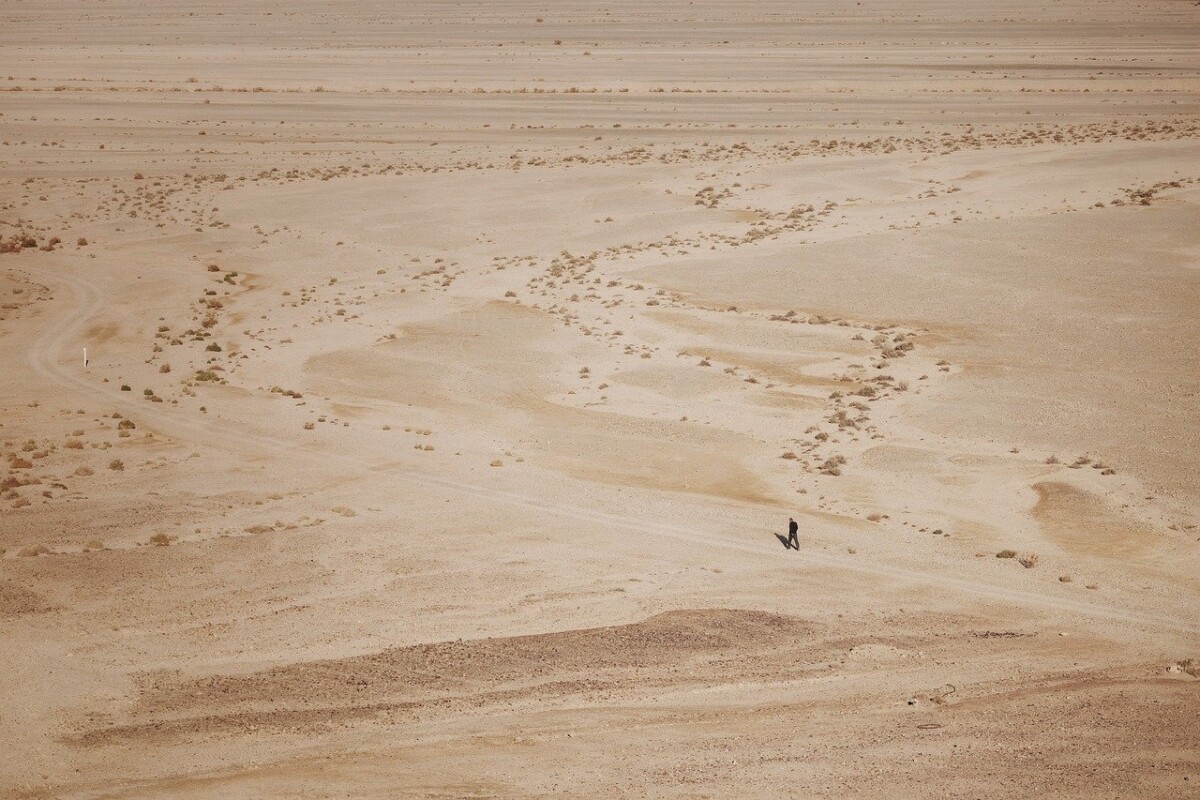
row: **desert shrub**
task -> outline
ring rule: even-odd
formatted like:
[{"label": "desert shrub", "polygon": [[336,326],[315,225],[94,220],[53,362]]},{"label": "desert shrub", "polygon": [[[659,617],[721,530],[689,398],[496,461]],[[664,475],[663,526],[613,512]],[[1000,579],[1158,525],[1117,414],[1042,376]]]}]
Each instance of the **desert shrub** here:
[{"label": "desert shrub", "polygon": [[52,552],[49,548],[41,544],[27,546],[18,551],[18,555],[21,557],[39,557],[37,556],[48,554]]},{"label": "desert shrub", "polygon": [[206,351],[211,352],[222,352],[220,345],[214,342],[206,346]]},{"label": "desert shrub", "polygon": [[136,427],[135,423],[128,419],[122,419],[118,424],[118,429],[135,429]]},{"label": "desert shrub", "polygon": [[841,471],[840,467],[846,463],[846,457],[838,455],[825,461],[819,469],[819,473],[834,476],[841,476]]},{"label": "desert shrub", "polygon": [[94,474],[94,470],[87,466],[80,466],[75,470],[74,475],[82,477],[90,476]]},{"label": "desert shrub", "polygon": [[1018,560],[1021,565],[1027,569],[1033,568],[1038,564],[1039,558],[1036,554],[1029,554],[1019,558]]},{"label": "desert shrub", "polygon": [[170,544],[172,540],[168,534],[160,532],[153,535],[149,538],[148,543],[155,546],[166,546]]},{"label": "desert shrub", "polygon": [[997,558],[1006,559],[1011,559],[1016,557],[1016,551],[1009,549],[1000,550],[996,555]]},{"label": "desert shrub", "polygon": [[109,463],[108,468],[111,470],[119,471],[123,471],[125,467],[122,460],[118,459],[114,459]]}]

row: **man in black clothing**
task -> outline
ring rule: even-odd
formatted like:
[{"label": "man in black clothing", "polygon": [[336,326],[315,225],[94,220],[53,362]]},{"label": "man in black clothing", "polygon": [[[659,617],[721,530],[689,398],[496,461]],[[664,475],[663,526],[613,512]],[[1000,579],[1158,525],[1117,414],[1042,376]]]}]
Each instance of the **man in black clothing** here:
[{"label": "man in black clothing", "polygon": [[789,518],[789,533],[787,543],[787,548],[794,548],[799,551],[798,533],[798,524],[793,518]]}]

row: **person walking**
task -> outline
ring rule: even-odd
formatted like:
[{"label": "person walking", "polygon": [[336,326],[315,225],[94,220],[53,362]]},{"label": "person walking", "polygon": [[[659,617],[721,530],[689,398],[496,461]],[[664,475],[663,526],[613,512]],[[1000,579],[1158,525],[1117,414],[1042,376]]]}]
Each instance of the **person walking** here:
[{"label": "person walking", "polygon": [[793,548],[799,551],[798,532],[798,525],[794,518],[789,518],[789,531],[787,545],[789,549]]}]

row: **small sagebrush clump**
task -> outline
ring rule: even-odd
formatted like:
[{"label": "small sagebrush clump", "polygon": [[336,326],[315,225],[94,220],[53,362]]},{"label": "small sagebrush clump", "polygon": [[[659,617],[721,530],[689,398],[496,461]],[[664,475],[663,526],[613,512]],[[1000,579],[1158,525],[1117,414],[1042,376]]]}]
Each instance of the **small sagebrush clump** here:
[{"label": "small sagebrush clump", "polygon": [[156,546],[166,546],[171,543],[172,539],[168,534],[159,532],[149,538],[148,544]]},{"label": "small sagebrush clump", "polygon": [[1016,557],[1016,551],[1009,549],[1000,550],[996,555],[997,558],[1006,559],[1011,559]]}]

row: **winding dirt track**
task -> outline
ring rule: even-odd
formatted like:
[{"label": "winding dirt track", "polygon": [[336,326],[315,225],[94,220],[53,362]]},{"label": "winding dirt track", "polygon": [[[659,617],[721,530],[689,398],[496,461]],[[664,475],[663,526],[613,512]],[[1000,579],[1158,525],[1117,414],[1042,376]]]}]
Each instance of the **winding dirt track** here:
[{"label": "winding dirt track", "polygon": [[[266,435],[224,419],[218,424],[195,420],[184,412],[138,406],[138,416],[154,423],[168,436],[248,455],[270,454],[337,464],[347,472],[363,474],[384,472],[409,483],[411,490],[439,487],[486,499],[491,502],[526,508],[567,520],[583,519],[614,528],[751,554],[786,568],[767,548],[673,524],[650,521],[566,503],[553,503],[468,483],[414,473],[391,464],[364,466],[359,458],[311,449],[287,440]],[[1169,631],[1200,635],[1200,623],[1154,615],[992,584],[975,579],[962,579],[899,566],[865,562],[828,553],[808,551],[791,560],[796,566],[815,565],[939,589],[1039,610],[1132,624],[1147,630]],[[43,378],[93,397],[99,396],[126,408],[129,402],[120,391],[97,384],[64,365],[66,351],[73,346],[79,331],[104,306],[104,291],[87,279],[42,269],[37,276],[48,285],[66,288],[74,298],[61,320],[31,346],[26,357],[31,368]]]}]

